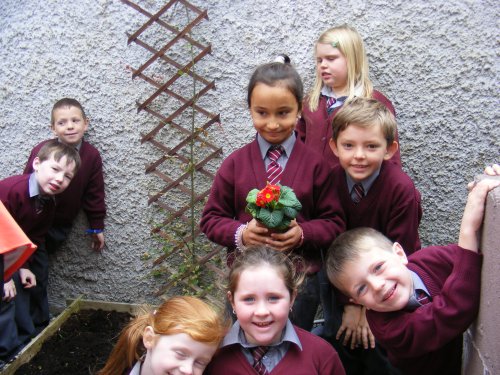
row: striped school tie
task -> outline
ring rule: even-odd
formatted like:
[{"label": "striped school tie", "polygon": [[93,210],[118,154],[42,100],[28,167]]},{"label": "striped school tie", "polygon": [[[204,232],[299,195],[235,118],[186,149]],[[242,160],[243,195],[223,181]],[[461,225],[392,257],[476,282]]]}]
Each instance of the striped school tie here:
[{"label": "striped school tie", "polygon": [[274,185],[280,183],[282,172],[283,174],[283,169],[279,163],[277,162],[280,157],[284,151],[283,147],[281,146],[275,146],[271,147],[268,151],[267,156],[271,161],[267,169],[267,180],[270,184]]},{"label": "striped school tie", "polygon": [[259,375],[268,375],[269,373],[266,368],[262,362],[262,359],[269,349],[269,347],[265,346],[259,346],[257,347],[251,349],[251,350],[254,362],[253,363],[253,367]]},{"label": "striped school tie", "polygon": [[362,184],[360,183],[355,183],[353,187],[351,193],[351,198],[353,202],[357,204],[358,203],[363,199],[364,195],[364,189]]},{"label": "striped school tie", "polygon": [[415,293],[417,301],[422,305],[424,305],[430,302],[431,302],[431,300],[429,296],[427,295],[425,291],[420,289],[416,289]]}]

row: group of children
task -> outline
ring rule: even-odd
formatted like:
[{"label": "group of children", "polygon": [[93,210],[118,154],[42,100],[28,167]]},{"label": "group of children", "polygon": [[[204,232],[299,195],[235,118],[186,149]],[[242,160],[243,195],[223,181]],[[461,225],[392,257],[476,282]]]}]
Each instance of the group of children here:
[{"label": "group of children", "polygon": [[[409,177],[402,171],[394,109],[390,101],[371,85],[363,42],[354,28],[344,25],[324,31],[315,45],[316,81],[309,95],[304,98],[302,80],[288,60],[260,65],[252,74],[248,87],[247,100],[256,135],[253,141],[227,157],[218,171],[200,222],[201,229],[210,240],[227,248],[228,281],[227,296],[233,319],[231,327],[203,302],[192,297],[175,297],[163,303],[158,309],[139,316],[126,327],[101,374],[153,375],[162,373],[215,374],[369,374],[460,373],[461,334],[477,315],[481,256],[478,251],[477,233],[482,221],[486,194],[500,183],[489,178],[470,188],[457,245],[421,249],[418,228],[422,215],[420,194]],[[246,197],[250,190],[265,187],[271,170],[280,172],[273,182],[292,187],[303,209],[285,232],[276,232],[268,229],[245,211]],[[51,151],[45,159],[33,157],[34,177],[20,177],[23,191],[30,193],[31,214],[39,211],[36,196],[49,196],[39,213],[54,214],[54,196],[68,186],[43,176],[41,165],[48,160],[59,165],[65,178],[73,178],[79,163],[78,154],[70,146],[66,153]],[[103,245],[102,229],[103,205],[102,179],[93,182],[96,194],[86,205],[98,249]],[[76,178],[88,165],[81,151],[89,146],[71,131],[57,130],[58,122],[53,110],[53,128],[59,140],[47,144],[59,147],[80,145],[81,166]],[[53,232],[64,237],[69,231],[71,220],[61,214]],[[320,303],[325,323],[318,336],[310,332]],[[73,125],[83,135],[88,122],[80,106],[70,105],[62,108],[79,108],[68,113],[84,120],[80,126]],[[28,289],[39,276],[28,268],[21,277]],[[0,182],[1,199],[8,202],[11,183]],[[42,191],[31,193],[29,179],[36,179]],[[42,246],[48,227],[38,233],[37,244]],[[79,186],[73,189],[74,196],[88,194]],[[485,172],[500,175],[500,166],[494,166]],[[69,198],[68,206],[77,211],[79,207]],[[89,174],[80,179],[90,182]]]},{"label": "group of children", "polygon": [[23,173],[0,181],[0,200],[23,231],[38,248],[11,278],[2,283],[3,298],[0,303],[0,363],[1,367],[18,353],[26,343],[46,326],[50,319],[47,290],[49,275],[48,252],[54,250],[62,243],[69,233],[73,222],[82,206],[86,213],[90,227],[88,231],[92,236],[92,246],[94,250],[101,250],[104,245],[104,219],[106,212],[104,200],[104,187],[101,158],[99,152],[82,138],[88,129],[89,121],[80,103],[75,99],[64,98],[54,104],[51,115],[51,129],[56,138],[44,141],[34,147]]}]

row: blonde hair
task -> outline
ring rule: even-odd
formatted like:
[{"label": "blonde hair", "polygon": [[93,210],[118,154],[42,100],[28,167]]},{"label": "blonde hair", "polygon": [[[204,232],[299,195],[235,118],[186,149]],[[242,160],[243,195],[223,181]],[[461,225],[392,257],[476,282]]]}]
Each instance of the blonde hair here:
[{"label": "blonde hair", "polygon": [[[338,48],[345,58],[347,63],[347,83],[349,94],[346,102],[352,100],[356,94],[355,89],[360,91],[357,95],[365,97],[371,98],[373,91],[373,85],[369,78],[369,71],[368,62],[363,41],[356,29],[346,24],[331,28],[323,32],[315,43],[315,55],[317,44],[328,44]],[[309,106],[312,112],[317,110],[323,82],[316,68],[315,82],[309,96]]]},{"label": "blonde hair", "polygon": [[132,367],[135,362],[139,360],[145,352],[142,339],[145,328],[150,325],[156,334],[163,335],[172,335],[182,333],[188,334],[193,340],[203,343],[219,345],[227,331],[228,325],[216,311],[206,303],[197,298],[188,296],[177,296],[165,301],[155,310],[148,308],[139,315],[124,328],[103,369],[98,372],[99,375],[122,375],[124,371]]},{"label": "blonde hair", "polygon": [[372,228],[364,227],[348,230],[337,237],[328,250],[326,262],[326,269],[329,280],[338,288],[342,290],[342,286],[337,282],[338,276],[342,274],[346,263],[358,260],[363,254],[375,249],[382,251],[392,251],[393,242],[380,232]]},{"label": "blonde hair", "polygon": [[357,97],[342,106],[335,116],[332,121],[332,138],[336,142],[339,134],[352,124],[366,128],[379,125],[388,145],[394,142],[396,135],[396,130],[397,126],[395,118],[391,111],[383,104],[376,99],[372,99]]}]

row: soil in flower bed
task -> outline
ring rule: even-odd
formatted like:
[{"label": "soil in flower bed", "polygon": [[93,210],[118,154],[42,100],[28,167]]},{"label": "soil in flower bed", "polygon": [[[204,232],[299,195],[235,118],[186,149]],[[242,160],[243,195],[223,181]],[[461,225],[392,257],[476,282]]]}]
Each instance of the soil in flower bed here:
[{"label": "soil in flower bed", "polygon": [[132,315],[128,313],[98,310],[82,310],[70,316],[60,329],[44,342],[42,348],[30,362],[22,366],[16,371],[16,375],[85,375],[94,374],[103,367],[123,327],[130,321]]}]

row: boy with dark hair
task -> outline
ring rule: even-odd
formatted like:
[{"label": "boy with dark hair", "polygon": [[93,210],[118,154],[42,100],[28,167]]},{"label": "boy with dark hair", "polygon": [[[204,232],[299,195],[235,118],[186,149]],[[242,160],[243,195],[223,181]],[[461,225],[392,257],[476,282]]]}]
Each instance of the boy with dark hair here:
[{"label": "boy with dark hair", "polygon": [[[500,180],[484,179],[471,188],[464,211],[457,245],[435,246],[420,250],[407,257],[403,247],[372,228],[360,228],[348,231],[338,237],[329,250],[326,264],[329,280],[350,298],[351,302],[363,305],[367,310],[367,318],[372,331],[378,341],[387,350],[390,362],[405,374],[460,374],[462,341],[462,334],[475,319],[479,305],[482,256],[479,252],[478,232],[483,218],[485,201],[488,191],[500,186]],[[495,167],[495,174],[500,174],[500,167]]]},{"label": "boy with dark hair", "polygon": [[35,321],[32,316],[48,315],[48,303],[46,285],[39,285],[36,292],[37,280],[48,280],[48,269],[47,254],[45,250],[45,236],[53,221],[55,209],[54,195],[62,193],[68,186],[78,170],[80,163],[80,157],[74,148],[54,140],[45,144],[33,161],[33,173],[28,175],[19,175],[6,178],[0,182],[0,200],[30,240],[39,247],[12,279],[5,283],[3,290],[3,300],[10,303],[2,304],[2,310],[0,314],[0,359],[7,359],[15,353],[18,347],[35,334]]}]

